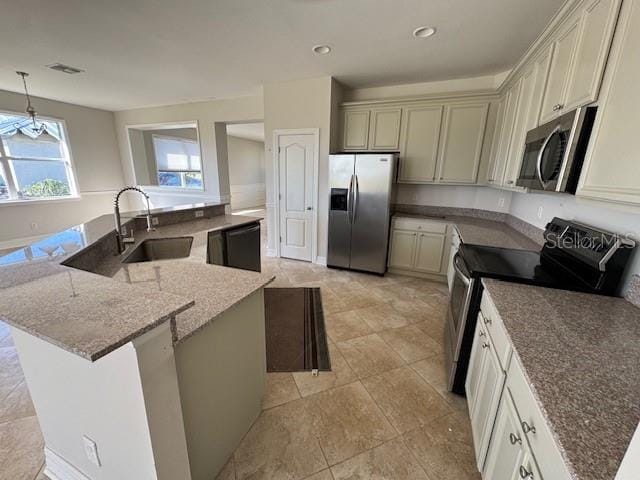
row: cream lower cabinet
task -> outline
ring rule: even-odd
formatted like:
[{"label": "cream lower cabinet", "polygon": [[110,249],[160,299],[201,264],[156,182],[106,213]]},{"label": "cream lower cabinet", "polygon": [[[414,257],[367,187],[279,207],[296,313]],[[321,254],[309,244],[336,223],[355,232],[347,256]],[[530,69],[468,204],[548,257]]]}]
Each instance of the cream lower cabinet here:
[{"label": "cream lower cabinet", "polygon": [[388,265],[390,271],[425,276],[444,280],[446,276],[446,264],[445,259],[448,251],[447,236],[447,224],[420,219],[397,217],[393,218],[390,237],[390,247]]},{"label": "cream lower cabinet", "polygon": [[481,310],[477,322],[465,387],[471,422],[472,433],[478,468],[485,480],[514,480],[518,479],[541,480],[569,480],[571,477],[540,408],[528,384],[518,358],[515,354],[504,325],[488,294],[485,292],[481,302]]}]

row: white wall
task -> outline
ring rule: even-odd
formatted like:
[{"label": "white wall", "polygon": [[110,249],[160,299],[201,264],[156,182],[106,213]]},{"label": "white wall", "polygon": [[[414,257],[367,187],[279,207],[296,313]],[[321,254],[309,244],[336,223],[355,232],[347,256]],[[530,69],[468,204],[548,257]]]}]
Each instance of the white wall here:
[{"label": "white wall", "polygon": [[[114,125],[114,113],[40,98],[34,98],[33,103],[40,114],[65,120],[71,152],[76,169],[76,173],[81,199],[53,202],[38,202],[16,205],[0,204],[0,246],[21,245],[28,242],[29,238],[62,230],[70,226],[87,221],[99,215],[113,211],[112,199],[117,190],[123,186],[123,174]],[[24,112],[25,100],[23,95],[0,90],[0,110],[15,112]]]},{"label": "white wall", "polygon": [[276,247],[274,235],[275,229],[274,168],[273,139],[273,131],[277,129],[320,128],[319,167],[319,204],[317,210],[318,215],[317,252],[318,257],[326,257],[327,243],[328,203],[328,158],[330,142],[332,80],[329,76],[319,78],[265,85],[263,90],[264,98],[265,146],[265,169],[267,197],[268,249],[272,252]]},{"label": "white wall", "polygon": [[256,141],[227,135],[227,143],[230,187],[231,195],[231,205],[233,209],[244,208],[264,205],[266,200],[265,179],[265,149],[264,142]]},{"label": "white wall", "polygon": [[[637,208],[617,207],[613,204],[592,201],[569,195],[559,194],[533,193],[514,193],[511,204],[510,213],[514,216],[543,229],[547,222],[556,216],[566,219],[573,220],[620,234],[626,234],[640,244],[640,213]],[[633,273],[640,274],[640,255],[637,248],[632,257],[625,278],[625,288]],[[540,208],[542,209],[540,218],[538,214]]]},{"label": "white wall", "polygon": [[207,201],[229,201],[230,190],[229,185],[225,122],[257,121],[263,119],[263,98],[259,96],[237,98],[121,111],[115,113],[116,135],[117,135],[125,181],[129,184],[133,183],[133,170],[127,135],[127,126],[140,125],[197,122],[201,147],[205,190],[196,192],[168,190],[150,192],[155,207]]}]

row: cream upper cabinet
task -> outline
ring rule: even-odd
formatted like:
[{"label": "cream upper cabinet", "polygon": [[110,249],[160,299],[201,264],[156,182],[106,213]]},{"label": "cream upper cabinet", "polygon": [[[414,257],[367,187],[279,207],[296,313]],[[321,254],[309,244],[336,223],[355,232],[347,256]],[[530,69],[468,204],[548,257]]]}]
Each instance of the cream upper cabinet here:
[{"label": "cream upper cabinet", "polygon": [[440,141],[438,160],[439,170],[438,178],[441,183],[462,183],[472,184],[476,182],[483,144],[488,110],[488,103],[468,103],[470,104],[449,105],[445,107],[443,124]]},{"label": "cream upper cabinet", "polygon": [[503,96],[497,104],[497,110],[496,119],[490,151],[490,160],[487,171],[487,183],[493,186],[496,182],[496,171],[498,167],[498,152],[500,144],[502,130],[504,121],[504,117],[506,106],[506,100]]},{"label": "cream upper cabinet", "polygon": [[368,146],[369,132],[370,114],[369,110],[347,110],[343,112],[342,123],[343,135],[342,150],[366,150]]},{"label": "cream upper cabinet", "polygon": [[564,110],[570,110],[578,106],[590,103],[597,99],[601,82],[602,74],[607,57],[620,6],[620,0],[596,0],[588,2],[582,14],[580,35],[576,48],[573,69],[568,81]]},{"label": "cream upper cabinet", "polygon": [[491,184],[499,186],[502,185],[508,157],[509,149],[515,121],[522,83],[518,80],[507,92],[504,101],[504,113],[500,133],[498,146],[495,157],[493,171],[489,179]]},{"label": "cream upper cabinet", "polygon": [[640,205],[640,136],[638,132],[638,117],[640,110],[640,96],[637,89],[640,84],[640,63],[639,59],[640,43],[640,0],[624,0],[617,29],[600,96],[599,107],[578,190],[577,195],[631,204]]},{"label": "cream upper cabinet", "polygon": [[399,179],[400,182],[429,183],[435,181],[439,138],[440,134],[443,106],[437,105],[435,106],[413,106],[404,108],[402,114]]},{"label": "cream upper cabinet", "polygon": [[570,73],[574,54],[574,50],[577,42],[580,29],[579,18],[575,18],[573,22],[569,24],[554,43],[554,48],[546,87],[542,104],[539,123],[543,124],[554,118],[561,113],[564,106],[564,98],[568,74]]},{"label": "cream upper cabinet", "polygon": [[526,135],[529,128],[530,120],[530,110],[536,108],[532,103],[536,83],[537,71],[537,67],[535,63],[526,70],[520,80],[520,93],[516,109],[516,114],[509,146],[503,185],[511,188],[516,186],[516,182],[518,178],[523,155]]},{"label": "cream upper cabinet", "polygon": [[383,150],[397,151],[399,147],[399,143],[401,116],[402,112],[401,108],[387,108],[383,109],[375,109],[371,111],[370,118],[369,139],[368,150]]},{"label": "cream upper cabinet", "polygon": [[620,7],[621,0],[593,0],[584,2],[580,10],[576,12],[554,42],[554,50],[540,115],[539,123],[544,123],[565,112],[597,100],[604,67],[609,51]]},{"label": "cream upper cabinet", "polygon": [[443,257],[446,238],[444,234],[430,233],[421,233],[418,234],[416,247],[415,262],[415,270],[424,272],[435,273],[441,273],[443,265]]}]

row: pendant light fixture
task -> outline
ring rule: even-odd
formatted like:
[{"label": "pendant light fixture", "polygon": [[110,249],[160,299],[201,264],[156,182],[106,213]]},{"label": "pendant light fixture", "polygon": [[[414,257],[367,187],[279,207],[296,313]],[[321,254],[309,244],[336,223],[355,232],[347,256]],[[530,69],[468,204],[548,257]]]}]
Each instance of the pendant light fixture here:
[{"label": "pendant light fixture", "polygon": [[27,106],[25,112],[30,117],[32,125],[29,132],[26,131],[27,125],[18,123],[15,127],[15,131],[11,134],[12,141],[17,142],[34,142],[34,141],[50,143],[59,143],[60,140],[55,136],[48,132],[47,128],[45,123],[40,122],[38,126],[37,116],[37,112],[31,103],[31,99],[27,87],[26,78],[30,74],[20,71],[15,72],[22,78],[25,94],[27,101]]}]

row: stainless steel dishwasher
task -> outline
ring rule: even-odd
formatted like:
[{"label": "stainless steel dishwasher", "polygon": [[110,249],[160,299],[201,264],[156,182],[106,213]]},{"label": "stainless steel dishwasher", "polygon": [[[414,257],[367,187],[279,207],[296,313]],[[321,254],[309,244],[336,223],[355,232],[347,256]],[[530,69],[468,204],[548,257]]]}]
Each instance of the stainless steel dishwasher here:
[{"label": "stainless steel dishwasher", "polygon": [[217,231],[209,232],[208,237],[208,246],[207,259],[208,263],[259,272],[261,271],[260,238],[260,226],[259,222],[255,222],[239,227]]}]

